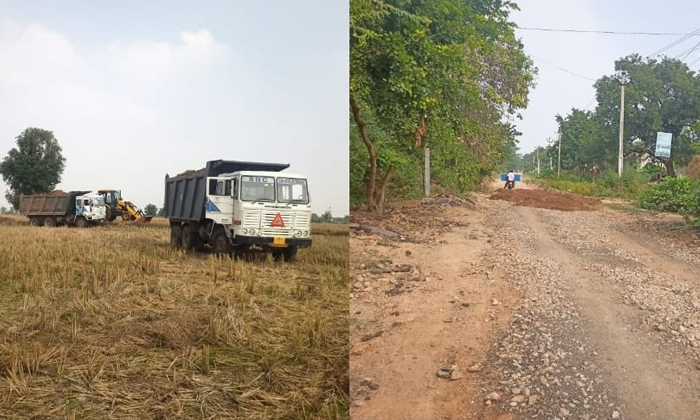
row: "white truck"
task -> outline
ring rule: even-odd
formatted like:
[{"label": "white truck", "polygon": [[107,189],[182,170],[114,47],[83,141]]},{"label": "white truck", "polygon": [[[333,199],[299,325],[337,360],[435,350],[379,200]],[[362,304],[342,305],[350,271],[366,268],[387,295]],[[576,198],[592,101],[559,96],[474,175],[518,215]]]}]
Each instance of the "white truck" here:
[{"label": "white truck", "polygon": [[178,248],[201,250],[208,244],[216,254],[232,255],[257,250],[271,253],[277,259],[292,261],[295,257],[298,249],[311,246],[311,201],[308,189],[308,180],[304,175],[282,172],[290,166],[286,164],[216,160],[207,162],[205,169],[189,171],[173,177],[165,176],[165,215],[169,220],[171,232],[171,244]]},{"label": "white truck", "polygon": [[20,213],[28,217],[30,225],[56,226],[65,225],[81,227],[85,227],[97,225],[105,219],[105,204],[102,196],[86,191],[71,191],[67,193],[59,191],[47,194],[21,195],[20,200]]}]

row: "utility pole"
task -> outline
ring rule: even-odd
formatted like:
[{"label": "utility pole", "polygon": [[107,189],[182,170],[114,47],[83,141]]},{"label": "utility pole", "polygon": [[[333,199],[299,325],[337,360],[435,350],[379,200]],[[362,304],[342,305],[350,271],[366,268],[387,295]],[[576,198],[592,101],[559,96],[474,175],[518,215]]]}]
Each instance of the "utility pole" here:
[{"label": "utility pole", "polygon": [[623,171],[624,157],[623,153],[624,147],[623,139],[624,135],[624,107],[625,89],[625,85],[631,82],[628,72],[624,71],[617,71],[616,77],[619,82],[621,86],[621,94],[620,117],[619,140],[618,170],[618,175],[621,179]]},{"label": "utility pole", "polygon": [[537,153],[537,174],[540,175],[540,160],[539,151],[539,147],[536,149]]},{"label": "utility pole", "polygon": [[424,192],[426,198],[430,197],[431,170],[430,165],[430,147],[426,144],[424,148]]},{"label": "utility pole", "polygon": [[559,131],[558,134],[558,165],[557,178],[561,177],[560,176],[561,164],[561,142],[562,138],[561,131]]},{"label": "utility pole", "polygon": [[550,167],[550,171],[553,171],[553,167],[552,158],[550,155],[549,159]]}]

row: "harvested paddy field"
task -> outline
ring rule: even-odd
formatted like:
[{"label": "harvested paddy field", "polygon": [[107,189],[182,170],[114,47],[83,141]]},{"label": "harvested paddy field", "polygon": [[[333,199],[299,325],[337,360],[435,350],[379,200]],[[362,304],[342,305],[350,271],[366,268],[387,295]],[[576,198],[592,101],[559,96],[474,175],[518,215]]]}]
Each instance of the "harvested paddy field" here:
[{"label": "harvested paddy field", "polygon": [[20,218],[0,225],[0,336],[0,418],[17,419],[176,419],[339,419],[348,418],[348,225],[314,225],[312,248],[300,250],[297,262],[283,263],[266,259],[254,262],[215,258],[209,254],[187,253],[170,248],[168,225],[158,218],[148,225],[117,224],[89,229],[29,227]]}]

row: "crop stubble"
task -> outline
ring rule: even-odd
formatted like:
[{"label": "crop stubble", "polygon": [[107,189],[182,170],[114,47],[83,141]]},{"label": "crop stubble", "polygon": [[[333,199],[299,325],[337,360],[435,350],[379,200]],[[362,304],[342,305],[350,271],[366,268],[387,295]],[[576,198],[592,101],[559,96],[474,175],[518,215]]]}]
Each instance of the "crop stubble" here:
[{"label": "crop stubble", "polygon": [[167,225],[155,218],[153,224],[138,226],[122,224],[91,229],[30,227],[19,223],[0,224],[3,241],[0,247],[0,418],[105,418],[122,419],[147,418],[326,419],[347,418],[348,396],[348,247],[347,226],[314,225],[314,247],[301,251],[296,263],[231,261],[204,254],[187,253],[170,249]]}]

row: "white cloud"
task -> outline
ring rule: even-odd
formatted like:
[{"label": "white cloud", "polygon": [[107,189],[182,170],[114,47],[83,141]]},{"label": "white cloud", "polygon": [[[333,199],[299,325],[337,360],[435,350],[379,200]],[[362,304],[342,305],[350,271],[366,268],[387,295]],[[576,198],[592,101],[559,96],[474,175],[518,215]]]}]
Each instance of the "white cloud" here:
[{"label": "white cloud", "polygon": [[76,51],[73,45],[61,34],[47,29],[36,23],[22,26],[12,22],[1,22],[0,27],[0,76],[2,84],[31,84],[40,79],[62,77],[79,68],[83,63],[83,59]]},{"label": "white cloud", "polygon": [[[133,148],[157,139],[159,134],[176,132],[179,124],[166,116],[173,108],[162,92],[183,95],[196,80],[206,79],[207,71],[215,70],[225,56],[227,47],[217,41],[209,31],[181,32],[179,42],[172,43],[146,40],[132,43],[113,42],[110,48],[100,50],[98,45],[81,45],[73,43],[64,35],[35,23],[23,25],[7,21],[0,21],[0,158],[14,145],[14,138],[28,126],[41,127],[54,131],[62,146],[69,164],[59,187],[65,189],[82,189],[87,184],[112,183],[110,171],[105,171],[103,161],[119,160],[126,164],[124,172],[130,164],[151,166],[147,157],[134,157]],[[140,180],[122,176],[119,187],[143,197],[153,196],[153,191],[142,191]],[[4,199],[5,186],[0,181],[0,206],[7,205]],[[156,85],[161,89],[144,89]]]},{"label": "white cloud", "polygon": [[141,41],[125,44],[121,42],[116,42],[109,47],[111,64],[128,76],[151,80],[167,80],[179,75],[188,74],[194,71],[202,71],[210,68],[223,58],[228,49],[225,45],[218,42],[207,29],[201,29],[195,32],[184,31],[180,33],[180,41],[177,45],[165,42]]}]

